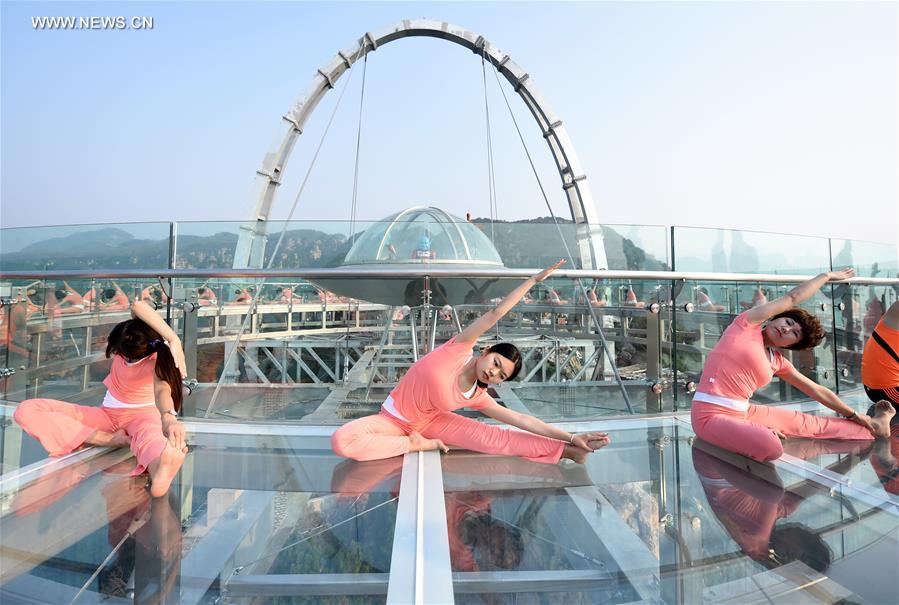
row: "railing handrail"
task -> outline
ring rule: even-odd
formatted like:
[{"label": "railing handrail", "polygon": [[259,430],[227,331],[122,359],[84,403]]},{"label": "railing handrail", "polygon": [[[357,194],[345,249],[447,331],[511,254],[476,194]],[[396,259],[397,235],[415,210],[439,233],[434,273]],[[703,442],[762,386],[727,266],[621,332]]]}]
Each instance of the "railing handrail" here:
[{"label": "railing handrail", "polygon": [[[388,268],[351,268],[259,269],[165,269],[102,270],[0,271],[0,279],[6,280],[65,279],[143,279],[170,278],[174,279],[201,278],[244,279],[261,277],[280,279],[324,279],[373,278],[384,279],[447,278],[522,279],[533,275],[540,269],[482,269],[469,267],[449,268],[425,267],[394,267]],[[629,280],[776,283],[797,283],[810,279],[814,275],[735,273],[685,271],[584,270],[557,270],[552,277],[574,279],[614,279]],[[855,285],[890,285],[899,284],[899,277],[891,278],[857,277],[832,283],[847,283]]]}]

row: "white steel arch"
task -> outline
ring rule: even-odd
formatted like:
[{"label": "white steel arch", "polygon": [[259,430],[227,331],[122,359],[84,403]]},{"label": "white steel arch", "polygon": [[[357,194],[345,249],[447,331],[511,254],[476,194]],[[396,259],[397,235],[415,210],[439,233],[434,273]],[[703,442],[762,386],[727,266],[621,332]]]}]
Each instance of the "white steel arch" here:
[{"label": "white steel arch", "polygon": [[562,122],[551,110],[530,76],[507,55],[481,36],[456,25],[428,19],[405,20],[364,35],[351,46],[338,52],[314,77],[310,88],[282,118],[279,135],[256,172],[254,194],[256,200],[254,221],[242,226],[234,261],[234,267],[262,267],[267,233],[266,224],[291,153],[309,117],[326,93],[333,88],[337,80],[359,59],[384,44],[406,37],[433,37],[453,42],[485,57],[512,86],[525,103],[538,124],[555,160],[568,201],[572,218],[577,225],[578,253],[585,269],[608,269],[598,215],[586,176]]}]

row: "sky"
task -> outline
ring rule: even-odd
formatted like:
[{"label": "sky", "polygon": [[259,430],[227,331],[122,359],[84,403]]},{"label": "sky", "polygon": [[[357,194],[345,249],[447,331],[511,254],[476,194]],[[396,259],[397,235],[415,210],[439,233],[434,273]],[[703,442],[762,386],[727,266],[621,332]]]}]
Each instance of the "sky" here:
[{"label": "sky", "polygon": [[[453,23],[480,34],[512,57],[529,74],[549,106],[562,119],[591,186],[600,222],[613,224],[678,225],[766,231],[896,243],[899,220],[897,194],[897,2],[564,2],[350,3],[260,2],[50,3],[2,1],[0,9],[0,227],[147,221],[240,221],[254,217],[254,174],[277,137],[282,116],[309,88],[317,69],[365,33],[406,18],[424,17]],[[489,65],[486,94],[480,58],[456,43],[414,37],[383,45],[369,55],[362,89],[362,61],[340,79],[311,116],[291,156],[271,217],[299,220],[350,220],[355,183],[358,219],[373,221],[413,205],[434,205],[457,215],[490,216],[485,103],[490,113],[497,219],[512,220],[550,214]],[[555,164],[536,124],[510,86],[502,81],[554,213],[571,217]],[[152,30],[44,30],[33,27],[31,17],[152,17]],[[297,194],[333,111],[334,119],[298,201]],[[354,180],[357,137],[360,142],[358,177]]]}]

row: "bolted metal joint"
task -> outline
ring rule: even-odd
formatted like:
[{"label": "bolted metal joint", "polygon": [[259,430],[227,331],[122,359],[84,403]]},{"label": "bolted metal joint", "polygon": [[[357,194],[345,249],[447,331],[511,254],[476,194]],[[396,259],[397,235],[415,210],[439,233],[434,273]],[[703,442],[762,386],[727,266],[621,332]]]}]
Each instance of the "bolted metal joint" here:
[{"label": "bolted metal joint", "polygon": [[695,392],[696,390],[696,386],[695,382],[691,381],[688,381],[684,386],[686,393],[691,394]]},{"label": "bolted metal joint", "polygon": [[650,386],[651,390],[654,394],[660,394],[662,393],[664,389],[664,385],[661,383],[654,383]]},{"label": "bolted metal joint", "polygon": [[687,302],[687,303],[683,305],[683,310],[688,313],[690,313],[694,312],[695,308],[694,304],[691,302]]},{"label": "bolted metal joint", "polygon": [[659,303],[655,302],[653,303],[652,303],[647,307],[647,311],[652,314],[659,314],[661,310],[661,306]]},{"label": "bolted metal joint", "polygon": [[667,435],[663,435],[657,439],[653,440],[652,443],[656,449],[661,450],[663,449],[671,443],[671,438]]},{"label": "bolted metal joint", "polygon": [[1,369],[0,367],[0,378],[6,378],[15,374],[16,370],[13,368],[6,367],[2,367]]},{"label": "bolted metal joint", "polygon": [[188,391],[187,395],[190,396],[197,387],[199,382],[195,379],[182,379],[182,384]]}]

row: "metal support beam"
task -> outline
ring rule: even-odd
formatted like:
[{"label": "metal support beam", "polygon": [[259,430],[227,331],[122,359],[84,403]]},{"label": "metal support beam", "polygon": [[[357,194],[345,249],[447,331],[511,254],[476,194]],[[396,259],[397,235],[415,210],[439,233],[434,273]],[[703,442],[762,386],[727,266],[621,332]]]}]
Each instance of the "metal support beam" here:
[{"label": "metal support beam", "polygon": [[450,604],[454,603],[450,561],[449,544],[440,455],[434,451],[411,453],[405,456],[401,480],[387,597],[387,604],[402,605],[432,603]]}]

